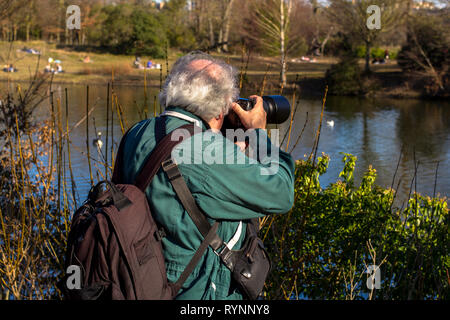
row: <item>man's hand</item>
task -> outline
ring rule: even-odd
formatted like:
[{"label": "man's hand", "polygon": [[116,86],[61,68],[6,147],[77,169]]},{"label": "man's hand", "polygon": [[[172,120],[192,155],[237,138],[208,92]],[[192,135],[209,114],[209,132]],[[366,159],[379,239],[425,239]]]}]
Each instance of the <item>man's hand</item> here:
[{"label": "man's hand", "polygon": [[243,125],[246,129],[266,129],[267,115],[263,107],[263,99],[259,96],[254,95],[249,98],[256,99],[256,103],[253,109],[249,111],[245,111],[239,104],[233,103],[232,107],[233,111],[237,114],[241,121]]}]

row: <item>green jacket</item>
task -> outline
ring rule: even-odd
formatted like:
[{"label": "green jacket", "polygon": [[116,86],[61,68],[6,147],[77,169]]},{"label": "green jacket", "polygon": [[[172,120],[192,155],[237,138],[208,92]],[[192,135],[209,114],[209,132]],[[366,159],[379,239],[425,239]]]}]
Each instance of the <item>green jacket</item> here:
[{"label": "green jacket", "polygon": [[[194,163],[194,157],[212,147],[225,146],[223,157],[227,156],[231,151],[247,162],[243,164],[219,164],[208,161],[198,164],[179,163],[179,168],[198,205],[207,215],[211,223],[216,219],[221,221],[218,234],[225,242],[233,237],[241,220],[262,217],[268,214],[286,213],[293,206],[294,186],[294,163],[290,155],[280,150],[277,173],[272,175],[261,175],[261,170],[265,165],[255,161],[251,164],[247,157],[230,141],[220,134],[209,132],[208,141],[199,148],[194,148],[190,157]],[[202,236],[177,198],[173,189],[164,172],[160,169],[146,191],[151,210],[155,218],[165,229],[167,235],[163,240],[163,245],[169,282],[175,282],[181,274],[201,243]],[[201,300],[205,299],[232,300],[242,299],[242,295],[231,284],[231,273],[220,260],[210,247],[206,252],[178,294],[177,299]],[[149,119],[136,124],[130,131],[125,140],[122,174],[126,183],[132,183],[155,146],[155,119]],[[167,115],[166,120],[167,133],[190,122]],[[257,130],[258,139],[266,139],[268,147],[272,150],[277,147],[272,145],[264,130]],[[179,144],[174,152],[181,150],[195,140],[191,138]],[[180,108],[167,108],[199,120],[196,116]],[[233,249],[239,249],[246,234],[242,232],[241,237]],[[207,130],[205,123],[201,122],[203,129]]]}]

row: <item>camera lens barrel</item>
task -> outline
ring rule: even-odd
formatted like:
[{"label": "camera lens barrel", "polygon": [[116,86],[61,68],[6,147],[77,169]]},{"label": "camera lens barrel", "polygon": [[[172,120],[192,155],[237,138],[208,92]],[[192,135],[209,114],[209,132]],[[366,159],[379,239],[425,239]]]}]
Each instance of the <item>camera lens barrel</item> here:
[{"label": "camera lens barrel", "polygon": [[291,106],[288,100],[284,96],[276,95],[270,96],[263,96],[263,100],[264,108],[267,114],[267,122],[271,124],[280,124],[286,121],[289,117],[291,113]]},{"label": "camera lens barrel", "polygon": [[[291,106],[288,100],[284,96],[276,95],[272,95],[268,96],[263,96],[263,106],[267,114],[267,123],[272,124],[280,124],[286,121],[289,117],[291,113]],[[252,110],[255,104],[255,101],[251,99],[246,99],[241,98],[236,102],[245,110],[247,111]]]}]

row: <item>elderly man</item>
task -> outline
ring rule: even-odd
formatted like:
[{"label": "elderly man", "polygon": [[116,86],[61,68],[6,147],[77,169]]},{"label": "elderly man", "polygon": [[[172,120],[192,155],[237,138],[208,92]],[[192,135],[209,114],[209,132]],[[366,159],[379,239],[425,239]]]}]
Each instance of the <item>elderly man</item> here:
[{"label": "elderly man", "polygon": [[[213,144],[231,146],[231,153],[246,158],[239,147],[224,137],[220,132],[225,117],[231,109],[238,115],[246,129],[253,130],[257,134],[259,143],[272,150],[278,150],[276,146],[272,145],[265,131],[266,125],[266,115],[262,103],[262,98],[254,96],[257,100],[256,106],[250,111],[245,111],[235,102],[239,95],[236,72],[233,67],[204,53],[194,52],[179,59],[173,67],[160,94],[160,102],[166,111],[160,118],[165,124],[167,134],[186,124],[195,123],[204,131],[210,133],[209,142],[195,145],[191,153],[192,160],[185,163],[179,163],[179,168],[197,204],[206,215],[210,222],[221,221],[217,234],[226,242],[234,237],[235,241],[234,249],[239,249],[245,237],[245,231],[236,238],[237,230],[244,230],[246,220],[289,211],[293,204],[294,163],[290,155],[280,150],[276,165],[278,169],[272,174],[261,175],[261,168],[268,166],[258,161],[240,163],[231,163],[227,161],[194,161],[195,154],[202,153]],[[155,219],[165,229],[166,237],[162,240],[167,271],[169,281],[175,282],[179,277],[203,240],[200,233],[177,197],[164,171],[159,171],[145,192]],[[242,295],[233,283],[230,271],[210,247],[204,255],[177,295],[176,299],[242,299]],[[124,177],[124,183],[132,183],[156,145],[155,128],[156,119],[149,119],[139,123],[132,128],[125,138],[121,176]],[[179,150],[189,142],[184,141],[175,149]],[[230,152],[228,148],[222,157],[230,157]]]}]

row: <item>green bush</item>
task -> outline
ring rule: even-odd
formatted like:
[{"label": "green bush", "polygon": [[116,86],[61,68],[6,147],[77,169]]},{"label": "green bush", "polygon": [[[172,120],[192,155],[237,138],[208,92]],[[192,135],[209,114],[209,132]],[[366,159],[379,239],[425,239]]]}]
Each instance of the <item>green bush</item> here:
[{"label": "green bush", "polygon": [[342,61],[334,65],[327,71],[325,76],[326,82],[329,88],[329,93],[333,95],[357,95],[362,92],[361,77],[361,71],[359,67],[357,59],[353,58],[344,58]]},{"label": "green bush", "polygon": [[385,58],[385,50],[384,50],[380,48],[372,48],[371,53],[371,58],[378,58],[382,59]]},{"label": "green bush", "polygon": [[[379,59],[385,58],[385,49],[378,47],[371,49],[371,58],[381,58]],[[366,48],[365,45],[361,45],[356,47],[355,51],[355,55],[359,58],[364,59],[362,58],[365,58],[366,51],[365,53]],[[390,59],[396,59],[397,57],[398,52],[389,50],[389,55]]]},{"label": "green bush", "polygon": [[389,52],[389,56],[391,60],[395,60],[398,59],[398,55],[399,51],[397,50],[393,50]]},{"label": "green bush", "polygon": [[196,36],[191,26],[186,23],[186,13],[184,9],[186,5],[186,0],[170,0],[164,7],[160,15],[160,19],[163,26],[166,31],[170,47],[178,48],[186,51],[190,50],[195,49],[197,44],[196,40]]},{"label": "green bush", "polygon": [[101,14],[102,19],[97,28],[92,31],[90,35],[92,40],[97,40],[101,46],[108,48],[113,52],[120,54],[127,54],[148,55],[154,58],[163,58],[165,54],[166,34],[157,16],[151,10],[127,4],[121,4],[115,6],[111,5],[103,7]]},{"label": "green bush", "polygon": [[449,47],[450,43],[444,22],[439,17],[419,16],[408,25],[407,37],[407,41],[401,49],[398,55],[398,65],[405,71],[424,71],[423,65],[428,66],[427,58],[437,71],[448,69],[450,62],[450,56]]},{"label": "green bush", "polygon": [[364,45],[360,45],[356,47],[355,52],[356,56],[359,58],[365,58],[365,53],[366,47]]},{"label": "green bush", "polygon": [[[311,161],[297,161],[295,192],[295,205],[288,214],[275,217],[262,228],[265,241],[275,266],[266,285],[267,298],[276,299],[450,299],[450,291],[447,272],[450,267],[448,227],[449,229],[449,214],[446,199],[430,198],[414,193],[405,209],[392,208],[395,191],[375,186],[376,170],[369,167],[359,186],[355,185],[353,177],[357,158],[349,154],[344,154],[344,168],[339,176],[339,180],[325,188],[320,187],[319,177],[327,171],[330,157],[323,155],[314,167]],[[381,270],[381,289],[369,290],[366,285],[367,277],[365,273],[368,265],[378,265]]]}]

